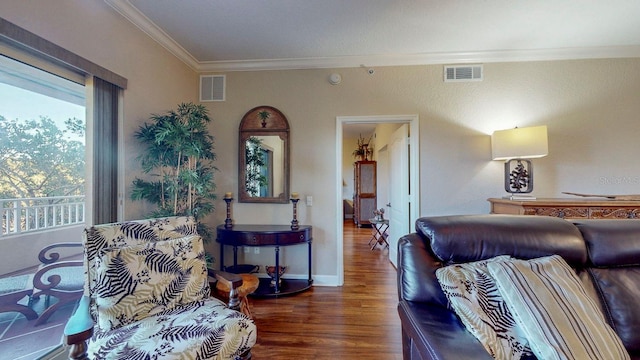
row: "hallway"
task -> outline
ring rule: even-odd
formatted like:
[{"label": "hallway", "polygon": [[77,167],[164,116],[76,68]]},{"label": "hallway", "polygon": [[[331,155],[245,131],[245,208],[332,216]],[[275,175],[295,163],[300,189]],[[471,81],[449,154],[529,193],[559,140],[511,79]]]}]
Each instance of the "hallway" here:
[{"label": "hallway", "polygon": [[372,251],[368,245],[372,228],[357,228],[352,221],[344,221],[344,243],[345,281],[343,287],[314,287],[308,291],[294,296],[271,299],[251,299],[252,310],[258,329],[258,342],[253,351],[254,357],[260,359],[336,359],[359,358],[390,360],[402,359],[401,334],[400,323],[396,309],[397,303],[396,271],[388,260],[388,250],[377,247]]}]

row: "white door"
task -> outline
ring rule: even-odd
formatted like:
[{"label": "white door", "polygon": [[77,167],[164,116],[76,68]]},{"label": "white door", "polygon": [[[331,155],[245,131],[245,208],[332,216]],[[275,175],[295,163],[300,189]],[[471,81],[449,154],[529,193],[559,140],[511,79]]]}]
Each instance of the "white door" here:
[{"label": "white door", "polygon": [[408,143],[409,145],[408,130],[409,126],[406,123],[393,133],[389,141],[389,202],[388,206],[389,230],[389,258],[392,264],[397,268],[397,244],[400,237],[410,232],[410,225],[409,212],[410,208],[409,193],[409,170]]}]

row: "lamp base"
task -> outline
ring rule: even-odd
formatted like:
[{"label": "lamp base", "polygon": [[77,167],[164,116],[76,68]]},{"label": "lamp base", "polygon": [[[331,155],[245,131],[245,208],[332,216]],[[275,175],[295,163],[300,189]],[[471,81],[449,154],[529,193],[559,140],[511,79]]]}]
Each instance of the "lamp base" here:
[{"label": "lamp base", "polygon": [[505,162],[504,184],[504,188],[506,192],[516,195],[531,193],[533,189],[533,167],[530,160],[522,159],[510,159]]},{"label": "lamp base", "polygon": [[512,194],[504,196],[503,195],[503,199],[514,200],[526,201],[529,200],[536,200],[536,197],[531,195],[521,194]]}]

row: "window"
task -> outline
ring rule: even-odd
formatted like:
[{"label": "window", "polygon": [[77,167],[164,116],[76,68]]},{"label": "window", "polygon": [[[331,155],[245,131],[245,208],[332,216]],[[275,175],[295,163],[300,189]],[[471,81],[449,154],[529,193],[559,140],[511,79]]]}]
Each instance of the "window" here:
[{"label": "window", "polygon": [[[71,239],[80,239],[85,220],[85,188],[85,86],[0,55],[0,208],[2,225],[0,235],[0,293],[0,309],[18,305],[32,309],[42,320],[43,312],[61,300],[50,296],[33,297],[35,275],[41,263],[38,258],[39,251],[52,243],[67,242]],[[76,301],[71,302],[55,310],[42,326],[36,326],[37,319],[28,319],[26,313],[10,311],[0,313],[0,353],[2,358],[27,359],[36,358],[59,346],[59,340],[64,323],[74,309]],[[82,248],[72,248],[60,253],[65,260],[82,258]],[[27,347],[17,345],[26,342],[35,345]],[[64,284],[74,285],[67,279],[63,279]],[[82,273],[82,268],[76,268],[76,272]]]},{"label": "window", "polygon": [[[0,268],[13,260],[13,268],[0,270],[0,358],[24,359],[49,358],[62,351],[60,341],[63,328],[78,299],[43,295],[38,298],[38,277],[33,272],[40,268],[37,253],[51,241],[79,242],[84,224],[116,221],[118,197],[118,140],[119,106],[127,80],[5,20],[0,18],[0,126],[0,160],[6,160],[1,169],[11,168],[22,182],[31,181],[30,186],[10,181],[9,175],[0,173],[6,183],[0,183],[2,230],[0,234]],[[82,288],[83,275],[65,273],[59,275],[66,287]],[[61,258],[73,260],[81,257],[82,248],[59,251]],[[24,159],[40,164],[30,167],[17,165]],[[36,330],[34,337],[20,340],[19,335]],[[84,109],[85,98],[90,99],[91,109]],[[48,165],[56,171],[43,171]],[[15,109],[30,111],[18,114]],[[25,197],[38,199],[24,201]],[[65,232],[60,238],[56,232]],[[21,349],[28,353],[15,353]]]},{"label": "window", "polygon": [[[66,211],[50,211],[45,205],[61,204],[67,202],[83,202],[85,183],[85,93],[84,86],[42,71],[0,55],[0,140],[3,146],[0,150],[0,197],[3,201],[2,226],[2,236],[72,223],[69,213],[79,222],[84,221],[83,207]],[[20,213],[7,209],[17,209],[20,204]],[[12,201],[8,204],[6,199],[24,199]],[[42,203],[38,198],[50,198]]]}]

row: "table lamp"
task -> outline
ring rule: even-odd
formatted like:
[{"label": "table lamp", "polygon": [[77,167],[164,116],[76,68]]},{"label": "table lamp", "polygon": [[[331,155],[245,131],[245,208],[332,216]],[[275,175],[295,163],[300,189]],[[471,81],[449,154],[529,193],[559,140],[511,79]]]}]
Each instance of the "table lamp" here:
[{"label": "table lamp", "polygon": [[525,194],[531,193],[533,189],[533,167],[531,161],[526,159],[545,157],[548,153],[548,147],[547,126],[537,126],[533,127],[519,128],[495,131],[492,135],[491,141],[492,147],[492,160],[505,160],[505,175],[504,183],[505,189],[510,195],[504,197],[511,199],[535,199],[535,197]]}]

